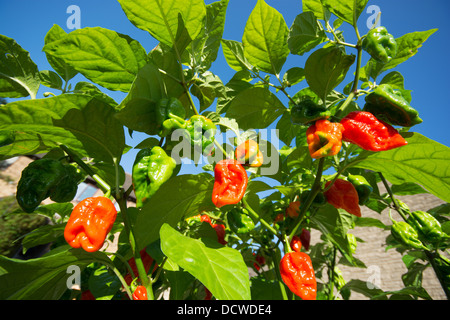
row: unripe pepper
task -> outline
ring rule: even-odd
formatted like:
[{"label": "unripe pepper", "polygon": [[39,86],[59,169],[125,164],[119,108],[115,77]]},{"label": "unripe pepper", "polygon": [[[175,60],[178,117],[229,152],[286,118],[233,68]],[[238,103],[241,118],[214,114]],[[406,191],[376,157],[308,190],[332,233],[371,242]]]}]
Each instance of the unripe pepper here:
[{"label": "unripe pepper", "polygon": [[107,235],[111,231],[117,215],[116,209],[112,201],[105,197],[100,196],[87,198],[77,204],[74,208],[66,225],[64,232],[65,239],[70,246],[74,248],[82,248],[88,252],[93,252],[98,251],[102,247]]},{"label": "unripe pepper", "polygon": [[372,58],[380,62],[385,63],[389,62],[392,58],[396,56],[397,52],[397,44],[395,38],[390,34],[388,32],[385,27],[381,26],[380,27],[374,28],[370,30],[363,40],[362,44],[362,48],[371,55]]},{"label": "unripe pepper", "polygon": [[348,181],[352,183],[356,190],[358,194],[359,199],[359,203],[360,205],[364,205],[369,199],[371,193],[372,193],[373,189],[372,187],[364,177],[360,175],[355,175],[349,174],[348,177]]},{"label": "unripe pepper", "polygon": [[186,116],[185,108],[177,98],[172,97],[170,98],[163,98],[159,100],[155,108],[156,120],[159,130],[159,135],[162,137],[166,136],[172,131],[176,129],[181,129],[186,127],[185,114]]},{"label": "unripe pepper", "polygon": [[378,118],[392,125],[396,125],[406,127],[410,127],[423,122],[418,113],[403,96],[401,92],[393,88],[388,84],[379,84],[374,90],[374,91],[368,94],[365,99],[366,103],[363,110],[371,113]]},{"label": "unripe pepper", "polygon": [[[344,209],[349,213],[354,215],[361,218],[361,211],[359,205],[359,199],[358,194],[353,184],[348,181],[341,179],[337,179],[329,189],[324,193],[327,200],[333,206],[338,209]],[[333,181],[328,181],[325,186],[327,188]]]},{"label": "unripe pepper", "polygon": [[329,111],[323,106],[318,104],[311,100],[304,100],[297,104],[292,107],[291,112],[291,121],[295,124],[306,125],[312,122],[322,119],[328,119],[331,115],[330,111]]},{"label": "unripe pepper", "polygon": [[343,125],[344,129],[342,137],[344,141],[355,144],[365,150],[372,151],[384,151],[403,146],[407,144],[406,140],[399,134],[397,130],[390,125],[378,119],[371,113],[364,111],[353,111],[341,120],[341,124]]},{"label": "unripe pepper", "polygon": [[134,162],[132,170],[132,177],[133,185],[136,197],[136,207],[142,207],[149,198],[171,177],[176,166],[176,161],[165,153],[165,151],[159,145],[152,148],[146,148],[139,151]]},{"label": "unripe pepper", "polygon": [[232,159],[225,159],[227,160],[222,160],[217,163],[214,170],[215,180],[212,195],[212,202],[219,208],[225,205],[239,203],[243,197],[245,193],[248,181],[247,173],[240,163],[236,160]]},{"label": "unripe pepper", "polygon": [[252,219],[248,214],[247,210],[243,208],[244,209],[233,208],[235,209],[233,209],[227,213],[228,220],[231,230],[232,230],[237,233],[246,233],[254,229],[255,225]]},{"label": "unripe pepper", "polygon": [[[314,206],[319,207],[324,205],[328,202],[327,201],[324,194],[321,192],[319,192],[313,200],[313,201],[310,206]],[[300,202],[305,202],[309,196],[309,195],[311,192],[311,190],[303,191],[300,197]]]},{"label": "unripe pepper", "polygon": [[209,119],[204,116],[200,115],[193,115],[186,123],[186,128],[185,133],[186,137],[190,140],[194,148],[204,153],[210,153],[214,145],[215,134],[217,129],[214,123]]},{"label": "unripe pepper", "polygon": [[307,129],[306,134],[309,151],[312,158],[316,159],[324,157],[336,155],[340,151],[342,144],[342,136],[343,126],[339,123],[333,123],[327,120],[323,119],[317,121]]},{"label": "unripe pepper", "polygon": [[442,231],[442,228],[440,222],[430,214],[428,212],[420,211],[415,211],[410,213],[410,217],[407,221],[417,230],[419,234],[423,235],[425,239],[431,242],[437,242],[443,239],[448,237],[446,233]]},{"label": "unripe pepper", "polygon": [[67,202],[72,200],[76,194],[77,187],[80,177],[75,167],[71,165],[65,165],[57,160],[46,158],[32,161],[22,172],[17,188],[16,198],[19,205],[25,212],[30,213],[34,211],[40,204],[44,200],[49,197],[56,202]]},{"label": "unripe pepper", "polygon": [[316,279],[312,263],[310,257],[306,253],[300,252],[288,252],[283,257],[280,263],[280,273],[283,281],[292,292],[304,300],[316,300],[317,286]]},{"label": "unripe pepper", "polygon": [[292,201],[286,209],[286,215],[292,218],[296,218],[299,214],[300,210],[300,202],[298,201],[294,201],[293,203]]},{"label": "unripe pepper", "polygon": [[236,160],[244,166],[257,167],[261,166],[263,163],[263,157],[262,153],[259,149],[259,146],[257,142],[253,140],[247,140],[239,145],[235,150],[235,154]]},{"label": "unripe pepper", "polygon": [[398,222],[392,220],[393,223],[391,227],[391,233],[395,240],[408,247],[419,249],[423,249],[428,250],[419,239],[419,236],[416,230],[410,225],[406,222],[402,221]]},{"label": "unripe pepper", "polygon": [[133,300],[148,300],[147,293],[147,291],[145,287],[141,285],[139,287],[138,285],[134,292],[132,296]]}]

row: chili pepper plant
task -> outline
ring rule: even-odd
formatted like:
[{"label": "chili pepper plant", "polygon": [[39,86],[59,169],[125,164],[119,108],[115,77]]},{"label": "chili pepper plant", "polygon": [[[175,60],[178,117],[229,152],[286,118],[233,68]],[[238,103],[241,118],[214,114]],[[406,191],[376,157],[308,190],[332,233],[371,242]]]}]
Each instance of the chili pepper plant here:
[{"label": "chili pepper plant", "polygon": [[[13,100],[0,106],[0,159],[40,154],[22,173],[16,196],[21,209],[13,214],[39,213],[53,220],[22,238],[23,251],[40,244],[51,243],[51,251],[39,258],[23,260],[0,256],[0,299],[200,299],[284,299],[288,300],[349,299],[354,290],[374,299],[401,298],[432,299],[422,285],[422,271],[432,268],[448,298],[450,294],[450,279],[448,203],[422,212],[399,201],[398,194],[412,194],[423,189],[446,202],[450,201],[450,182],[448,172],[449,148],[413,131],[421,121],[406,79],[394,68],[412,58],[436,29],[392,36],[387,25],[362,34],[357,23],[369,0],[304,0],[295,20],[289,26],[281,14],[263,0],[258,0],[246,23],[241,39],[224,39],[228,0],[206,4],[201,0],[117,0],[129,21],[160,43],[149,49],[130,36],[101,27],[86,27],[68,33],[55,24],[43,38],[43,50],[52,69],[43,71],[32,61],[26,49],[7,35],[0,35],[0,96]],[[402,279],[405,287],[397,291],[369,290],[365,281],[343,278],[339,265],[367,268],[354,254],[359,240],[350,231],[370,226],[389,231],[385,245],[401,252],[408,270]],[[145,138],[137,142],[131,184],[125,184],[125,171],[121,163],[122,156],[134,148],[125,144],[125,134],[142,133]],[[72,201],[78,184],[88,178],[95,181],[103,194],[74,205]],[[233,76],[227,83],[210,68],[222,52]],[[306,63],[286,69],[286,60],[303,55]],[[104,89],[126,93],[124,100],[114,101]],[[351,43],[340,27],[351,25],[356,41]],[[52,88],[55,92],[36,97],[40,86]],[[278,145],[263,131],[276,128]],[[365,217],[363,209],[379,212],[380,219]],[[384,224],[380,218],[388,212],[393,224]],[[86,81],[74,82],[75,75],[82,75]],[[188,166],[196,166],[201,172],[191,173]],[[42,205],[47,197],[54,203]]]}]

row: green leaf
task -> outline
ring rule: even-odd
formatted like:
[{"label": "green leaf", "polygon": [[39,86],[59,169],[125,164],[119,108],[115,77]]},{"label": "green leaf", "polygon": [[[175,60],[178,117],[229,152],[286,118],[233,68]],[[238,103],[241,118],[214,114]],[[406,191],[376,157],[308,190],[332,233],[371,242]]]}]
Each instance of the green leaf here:
[{"label": "green leaf", "polygon": [[302,11],[305,12],[313,12],[316,17],[316,18],[321,20],[325,20],[325,12],[326,10],[322,4],[322,0],[302,0]]},{"label": "green leaf", "polygon": [[259,0],[251,13],[247,21],[242,39],[245,55],[250,63],[266,73],[275,74],[279,74],[290,52],[287,43],[287,38],[289,34],[289,30],[283,17],[278,11],[271,7],[263,0]]},{"label": "green leaf", "polygon": [[305,64],[305,76],[311,90],[317,94],[324,102],[328,94],[338,85],[342,82],[345,77],[350,66],[354,63],[355,57],[354,55],[347,55],[338,48],[336,47],[325,47],[317,50],[310,55]]},{"label": "green leaf", "polygon": [[50,70],[44,70],[39,72],[40,81],[42,85],[55,89],[62,90],[62,87],[63,83],[61,77],[56,73]]},{"label": "green leaf", "polygon": [[[90,157],[112,163],[113,158],[120,159],[125,146],[125,140],[123,127],[114,117],[115,113],[114,109],[101,101],[86,95],[72,94],[65,94],[60,96],[43,99],[20,101],[9,103],[0,109],[0,130],[17,131],[14,143],[0,148],[0,156],[11,156],[27,154],[38,150],[48,151],[60,144],[64,144],[83,157]],[[36,149],[27,149],[31,141],[36,145]]]},{"label": "green leaf", "polygon": [[283,77],[283,83],[284,83],[289,87],[294,85],[297,84],[305,79],[304,69],[299,67],[293,67],[286,71],[286,72]]},{"label": "green leaf", "polygon": [[[54,57],[51,55],[46,53],[47,60],[52,67],[66,82],[68,81],[78,74],[78,73],[75,69],[71,67],[66,63],[62,59]],[[60,26],[55,24],[47,33],[44,39],[44,44],[46,45],[63,38],[68,35]]]},{"label": "green leaf", "polygon": [[302,55],[307,52],[311,50],[321,43],[327,39],[321,23],[317,21],[317,19],[312,12],[303,12],[296,17],[290,29],[288,40],[288,45],[290,50],[292,54]]},{"label": "green leaf", "polygon": [[396,38],[398,49],[397,55],[391,60],[386,64],[378,62],[371,58],[367,63],[366,66],[362,67],[360,72],[361,78],[367,81],[371,78],[376,80],[379,75],[385,71],[391,69],[404,62],[410,58],[417,54],[418,50],[423,44],[437,29],[431,29],[426,31],[416,32],[409,33],[404,35],[399,38]]},{"label": "green leaf", "polygon": [[354,26],[357,26],[357,21],[360,15],[364,9],[368,1],[369,0],[322,0],[323,5],[332,13],[342,20],[347,22]]},{"label": "green leaf", "polygon": [[144,248],[147,245],[159,239],[159,230],[164,223],[174,226],[184,217],[188,217],[197,214],[203,210],[214,209],[212,201],[213,178],[210,174],[205,173],[194,175],[182,175],[173,177],[161,186],[160,188],[143,207],[138,214],[134,229],[136,236],[136,240],[140,248]]},{"label": "green leaf", "polygon": [[138,28],[148,32],[159,41],[172,47],[179,25],[178,14],[181,14],[186,28],[191,38],[194,40],[201,31],[203,27],[206,14],[206,8],[203,0],[118,0],[128,19]]},{"label": "green leaf", "polygon": [[10,259],[0,255],[0,286],[2,289],[0,292],[0,300],[58,300],[68,288],[66,283],[71,273],[67,273],[68,267],[74,265],[79,266],[81,270],[91,263],[96,262],[104,264],[111,264],[110,260],[103,252],[88,253],[81,249],[69,249],[40,258],[27,260]]},{"label": "green leaf", "polygon": [[448,165],[448,159],[450,159],[450,148],[426,137],[418,133],[405,133],[408,144],[405,146],[387,151],[379,152],[375,152],[363,151],[351,164],[351,166],[370,170],[377,172],[382,172],[385,177],[393,184],[402,184],[408,182],[417,183],[434,195],[447,202],[450,202],[450,168]]},{"label": "green leaf", "polygon": [[30,96],[33,100],[35,98],[40,86],[40,81],[38,68],[30,57],[29,53],[25,50],[13,39],[0,34],[0,97],[14,98],[18,98]]},{"label": "green leaf", "polygon": [[224,87],[224,90],[220,96],[218,96],[216,106],[216,112],[219,114],[225,113],[228,109],[229,106],[235,97],[241,92],[246,89],[252,87],[252,84],[248,80],[247,76],[249,72],[245,70],[236,73]]},{"label": "green leaf", "polygon": [[82,74],[88,79],[110,90],[117,90],[125,92],[129,91],[132,83],[139,70],[148,62],[147,54],[144,48],[136,41],[125,35],[122,35],[114,31],[98,27],[86,28],[76,30],[59,40],[46,44],[43,49],[48,54],[54,57],[61,59],[67,64]]},{"label": "green leaf", "polygon": [[160,234],[161,240],[161,249],[171,260],[175,262],[183,269],[191,274],[206,286],[217,299],[222,300],[251,300],[250,285],[248,270],[240,252],[235,249],[221,245],[214,241],[208,239],[200,240],[191,238],[184,236],[167,224],[164,224],[161,228]]},{"label": "green leaf", "polygon": [[230,40],[222,39],[221,41],[223,53],[226,60],[229,66],[237,72],[245,70],[250,70],[254,67],[250,63],[245,56],[244,51],[244,47],[242,43],[234,40]]},{"label": "green leaf", "polygon": [[191,93],[199,99],[200,105],[200,112],[210,107],[216,98],[224,95],[225,88],[221,80],[218,76],[214,74],[210,71],[206,71],[198,76],[193,84],[191,89]]},{"label": "green leaf", "polygon": [[276,120],[286,109],[285,107],[277,97],[267,89],[262,87],[251,87],[239,93],[232,101],[226,113],[227,117],[236,119],[241,129],[245,130],[266,128]]},{"label": "green leaf", "polygon": [[394,194],[402,196],[407,195],[413,195],[418,194],[429,193],[419,185],[415,183],[407,182],[399,185],[393,185],[392,184],[391,189]]},{"label": "green leaf", "polygon": [[94,296],[98,300],[111,300],[116,293],[122,288],[122,284],[116,275],[109,271],[106,266],[101,266],[95,269],[90,276],[88,282],[89,289]]}]

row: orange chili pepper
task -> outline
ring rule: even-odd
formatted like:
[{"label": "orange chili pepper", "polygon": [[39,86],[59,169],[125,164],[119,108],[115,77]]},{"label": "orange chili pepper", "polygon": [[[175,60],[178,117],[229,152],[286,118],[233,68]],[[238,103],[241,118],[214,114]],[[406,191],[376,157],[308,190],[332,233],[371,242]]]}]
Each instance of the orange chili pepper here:
[{"label": "orange chili pepper", "polygon": [[304,300],[315,300],[317,292],[317,283],[312,263],[309,255],[303,252],[289,252],[285,254],[280,263],[280,272],[282,280],[292,292]]},{"label": "orange chili pepper", "polygon": [[333,123],[325,119],[317,121],[307,129],[306,133],[308,146],[310,153],[311,157],[315,159],[330,156],[336,155],[340,151],[342,144],[342,133],[344,128],[342,124],[338,123]]},{"label": "orange chili pepper", "polygon": [[[329,203],[338,209],[340,208],[345,210],[349,213],[359,217],[361,217],[361,212],[359,204],[359,197],[357,191],[353,185],[353,184],[348,181],[341,179],[337,179],[331,187],[324,194],[327,199],[328,203]],[[331,181],[328,181],[325,186],[327,187],[330,185]]]}]

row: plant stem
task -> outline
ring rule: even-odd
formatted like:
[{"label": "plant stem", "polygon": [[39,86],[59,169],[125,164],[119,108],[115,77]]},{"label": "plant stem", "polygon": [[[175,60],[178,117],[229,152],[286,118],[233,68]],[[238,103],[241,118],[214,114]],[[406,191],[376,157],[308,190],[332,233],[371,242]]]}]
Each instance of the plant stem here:
[{"label": "plant stem", "polygon": [[381,172],[378,172],[383,184],[385,187],[391,199],[394,206],[394,208],[400,215],[404,220],[405,221],[407,221],[407,218],[405,214],[399,205],[398,205],[393,193],[387,181]]},{"label": "plant stem", "polygon": [[278,237],[279,236],[277,230],[274,229],[270,224],[260,217],[258,213],[255,212],[247,202],[245,198],[245,196],[242,200],[245,208],[249,211],[250,215],[251,215],[256,219],[260,221],[266,228],[276,236]]},{"label": "plant stem", "polygon": [[329,271],[329,283],[330,287],[329,291],[328,300],[333,300],[334,298],[333,292],[334,290],[334,280],[335,272],[334,272],[336,260],[336,248],[333,244],[333,255],[330,268]]},{"label": "plant stem", "polygon": [[277,259],[276,252],[279,252],[277,251],[273,251],[273,250],[269,252],[271,252],[272,260],[275,270],[276,275],[280,289],[283,299],[284,300],[288,300],[288,298],[285,286],[281,278],[281,276],[279,266],[280,261]]}]

